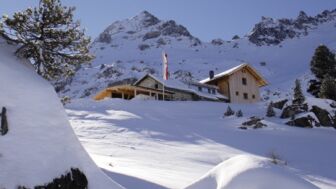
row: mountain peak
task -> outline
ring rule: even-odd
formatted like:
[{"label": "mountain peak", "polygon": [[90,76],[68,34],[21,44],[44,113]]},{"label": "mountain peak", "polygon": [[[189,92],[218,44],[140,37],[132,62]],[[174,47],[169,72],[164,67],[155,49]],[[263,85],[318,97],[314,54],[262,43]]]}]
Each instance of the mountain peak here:
[{"label": "mountain peak", "polygon": [[152,14],[145,10],[146,11],[143,11],[139,14],[131,19],[136,20],[140,20],[142,24],[144,27],[148,27],[159,23],[160,21],[159,19]]},{"label": "mountain peak", "polygon": [[310,17],[303,11],[300,11],[299,16],[296,18],[299,20],[306,20]]},{"label": "mountain peak", "polygon": [[[198,38],[191,35],[187,28],[182,25],[178,24],[173,20],[164,21],[159,19],[155,16],[147,11],[142,11],[137,15],[131,18],[120,21],[117,21],[113,23],[102,32],[94,42],[102,43],[111,44],[113,40],[119,39],[122,41],[128,40],[129,41],[133,41],[138,39],[142,39],[142,41],[155,40],[156,46],[160,46],[163,44],[167,44],[173,38],[180,41],[183,39],[180,37],[185,37],[188,41],[192,43],[191,46],[196,46],[202,43]],[[170,39],[166,39],[166,42],[164,38],[172,38]]]},{"label": "mountain peak", "polygon": [[145,10],[141,12],[136,16],[143,17],[155,17],[155,16],[146,10]]}]

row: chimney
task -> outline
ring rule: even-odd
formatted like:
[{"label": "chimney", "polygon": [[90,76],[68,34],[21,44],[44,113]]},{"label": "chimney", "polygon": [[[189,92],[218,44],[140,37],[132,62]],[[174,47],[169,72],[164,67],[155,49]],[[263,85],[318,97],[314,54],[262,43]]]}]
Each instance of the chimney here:
[{"label": "chimney", "polygon": [[214,78],[214,72],[215,71],[211,70],[209,72],[209,78],[210,80]]}]

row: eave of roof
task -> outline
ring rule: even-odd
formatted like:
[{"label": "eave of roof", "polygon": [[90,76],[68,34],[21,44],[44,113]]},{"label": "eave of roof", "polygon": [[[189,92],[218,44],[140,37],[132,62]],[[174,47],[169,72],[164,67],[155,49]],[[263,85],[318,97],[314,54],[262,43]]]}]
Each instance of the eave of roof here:
[{"label": "eave of roof", "polygon": [[246,63],[244,63],[223,72],[215,75],[213,79],[207,78],[205,79],[200,81],[200,83],[206,84],[212,81],[214,81],[220,79],[224,77],[227,77],[240,70],[243,68],[247,68],[250,72],[257,80],[259,84],[259,88],[260,87],[267,85],[268,83],[261,75],[261,74],[248,64]]},{"label": "eave of roof", "polygon": [[[172,90],[182,91],[204,97],[210,99],[217,99],[221,98],[223,99],[227,99],[229,98],[221,94],[219,95],[218,93],[217,95],[209,94],[202,93],[193,89],[189,88],[188,88],[187,84],[186,84],[179,81],[176,81],[180,83],[173,83],[173,85],[171,84],[172,80],[168,80],[165,82],[162,81],[154,76],[150,74],[146,74],[133,84],[133,85],[137,86],[141,81],[147,77],[150,77],[156,81],[163,85],[165,85],[165,88]],[[177,85],[174,85],[175,84]],[[185,86],[182,86],[183,85]]]}]

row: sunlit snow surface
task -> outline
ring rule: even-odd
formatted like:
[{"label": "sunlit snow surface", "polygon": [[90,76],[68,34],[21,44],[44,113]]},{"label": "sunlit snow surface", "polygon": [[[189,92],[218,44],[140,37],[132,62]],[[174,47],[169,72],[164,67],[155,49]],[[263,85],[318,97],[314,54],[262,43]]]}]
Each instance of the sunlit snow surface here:
[{"label": "sunlit snow surface", "polygon": [[9,131],[5,136],[0,136],[0,188],[13,189],[19,186],[24,186],[30,188],[51,182],[54,178],[58,178],[63,174],[73,168],[79,168],[86,176],[89,182],[89,188],[96,189],[104,188],[121,189],[119,185],[114,182],[108,177],[96,166],[78,140],[70,125],[63,107],[53,87],[46,81],[36,74],[32,66],[28,61],[17,58],[14,54],[16,49],[0,38],[0,108],[7,107],[7,112]]},{"label": "sunlit snow surface", "polygon": [[[286,173],[294,174],[322,188],[336,188],[335,163],[336,153],[334,146],[336,139],[336,130],[332,128],[323,128],[305,129],[290,127],[283,124],[284,120],[276,118],[266,118],[264,122],[269,126],[258,130],[242,130],[237,127],[250,116],[264,116],[266,107],[263,103],[251,105],[244,105],[230,104],[234,110],[242,109],[244,117],[240,118],[233,117],[223,118],[223,114],[228,104],[209,102],[168,102],[135,100],[131,101],[117,100],[106,100],[99,103],[86,99],[75,101],[66,107],[70,121],[78,137],[91,156],[99,166],[111,173],[110,176],[128,188],[134,188],[134,184],[139,188],[148,188],[149,184],[152,188],[183,188],[198,180],[212,168],[224,161],[241,154],[268,157],[270,153],[274,152],[287,162],[288,166],[277,166]],[[322,100],[308,100],[312,103],[327,104]]]}]

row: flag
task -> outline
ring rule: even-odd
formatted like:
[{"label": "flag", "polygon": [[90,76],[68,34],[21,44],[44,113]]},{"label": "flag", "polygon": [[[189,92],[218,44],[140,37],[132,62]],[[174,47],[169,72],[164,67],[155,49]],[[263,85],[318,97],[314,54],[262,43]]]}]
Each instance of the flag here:
[{"label": "flag", "polygon": [[169,75],[168,70],[168,57],[167,53],[163,52],[162,54],[163,60],[163,78],[164,80],[168,80]]}]

